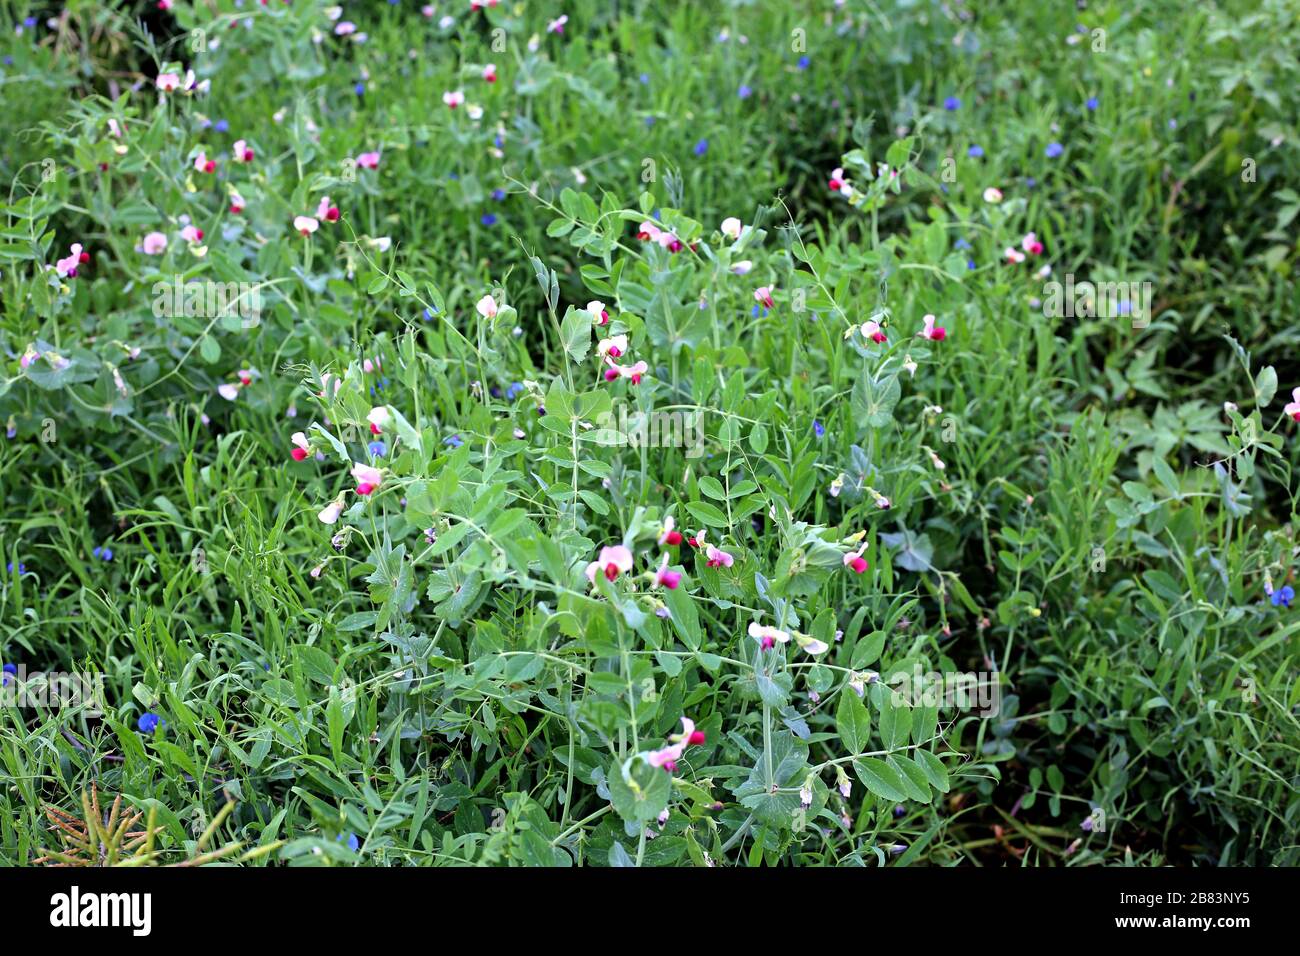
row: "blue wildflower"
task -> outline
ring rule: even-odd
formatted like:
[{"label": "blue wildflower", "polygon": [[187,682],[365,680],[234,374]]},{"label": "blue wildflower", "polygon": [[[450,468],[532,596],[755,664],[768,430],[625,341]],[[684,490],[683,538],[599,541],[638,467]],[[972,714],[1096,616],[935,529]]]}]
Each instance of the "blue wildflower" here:
[{"label": "blue wildflower", "polygon": [[[17,573],[21,575],[25,574],[27,570],[25,565],[21,561],[17,565]],[[15,565],[12,561],[7,564],[7,571],[12,574],[15,569]]]},{"label": "blue wildflower", "polygon": [[359,97],[364,95],[366,91],[365,85],[361,82],[357,82],[354,87],[354,93]]},{"label": "blue wildflower", "polygon": [[651,80],[650,74],[642,72],[639,77],[639,81],[644,85],[648,85]]},{"label": "blue wildflower", "polygon": [[977,145],[973,145],[968,148],[967,155],[972,158],[982,158],[985,154],[981,146]]},{"label": "blue wildflower", "polygon": [[1270,596],[1270,601],[1273,606],[1289,608],[1295,595],[1292,587],[1288,585],[1272,592]]},{"label": "blue wildflower", "polygon": [[702,156],[706,154],[709,147],[709,143],[707,139],[701,139],[695,146],[693,151],[696,156]]},{"label": "blue wildflower", "polygon": [[491,194],[492,198],[496,201],[503,201],[507,195],[506,191],[500,188],[496,188]]},{"label": "blue wildflower", "polygon": [[153,734],[155,730],[161,726],[166,727],[166,721],[157,714],[150,712],[146,712],[137,719],[137,726],[140,732],[146,734]]},{"label": "blue wildflower", "polygon": [[423,321],[428,322],[432,321],[434,317],[434,313],[428,308],[424,308],[422,312],[422,317]]},{"label": "blue wildflower", "polygon": [[225,133],[229,131],[229,124],[227,120],[223,119],[217,119],[213,125],[214,131],[221,133]]},{"label": "blue wildflower", "polygon": [[386,444],[380,440],[369,442],[368,449],[369,453],[374,457],[382,457],[386,456]]},{"label": "blue wildflower", "polygon": [[341,834],[337,837],[336,842],[345,842],[349,850],[353,852],[358,852],[360,843],[357,836],[351,832],[345,834]]},{"label": "blue wildflower", "polygon": [[100,546],[92,549],[92,556],[107,562],[113,561],[113,552],[111,548],[106,546]]},{"label": "blue wildflower", "polygon": [[1085,102],[1086,108],[1090,111],[1094,111],[1098,108],[1099,102],[1096,96],[1088,98]]},{"label": "blue wildflower", "polygon": [[454,448],[460,448],[464,444],[463,440],[459,434],[454,434],[444,439],[444,444]]},{"label": "blue wildflower", "polygon": [[743,100],[751,97],[753,93],[752,88],[746,84],[741,84],[738,90],[738,97]]},{"label": "blue wildflower", "polygon": [[949,96],[944,101],[944,108],[949,111],[955,111],[961,108],[962,102],[960,99],[954,96]]},{"label": "blue wildflower", "polygon": [[798,69],[803,70],[807,70],[810,65],[810,57],[806,56],[801,56],[797,64]]},{"label": "blue wildflower", "polygon": [[1058,142],[1053,142],[1046,147],[1045,154],[1048,159],[1059,157],[1064,151],[1064,147]]},{"label": "blue wildflower", "polygon": [[513,401],[524,389],[523,383],[515,382],[510,385],[506,391],[506,398]]},{"label": "blue wildflower", "polygon": [[3,676],[0,679],[0,687],[8,686],[10,682],[10,675],[17,675],[17,666],[11,663],[6,663],[0,670]]},{"label": "blue wildflower", "polygon": [[497,216],[492,213],[486,213],[481,216],[480,222],[486,227],[490,227],[496,224],[497,220]]},{"label": "blue wildflower", "polygon": [[825,433],[825,428],[819,420],[814,419],[812,428],[817,439],[821,439]]},{"label": "blue wildflower", "polygon": [[971,248],[970,243],[963,237],[959,237],[954,244],[954,248],[958,250],[967,250]]}]

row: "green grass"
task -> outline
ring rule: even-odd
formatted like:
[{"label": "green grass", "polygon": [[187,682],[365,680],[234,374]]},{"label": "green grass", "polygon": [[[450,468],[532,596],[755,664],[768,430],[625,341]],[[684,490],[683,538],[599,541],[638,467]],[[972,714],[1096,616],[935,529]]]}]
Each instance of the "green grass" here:
[{"label": "green grass", "polygon": [[[1281,411],[1296,384],[1296,28],[1287,3],[1055,5],[1047,10],[898,3],[569,3],[564,34],[545,32],[559,10],[509,2],[442,27],[412,3],[344,5],[366,42],[334,36],[323,3],[153,6],[73,0],[59,28],[12,29],[27,12],[1,13],[6,139],[0,257],[0,422],[1,521],[0,662],[102,675],[105,709],[0,706],[0,861],[29,865],[53,845],[44,807],[79,813],[89,784],[156,819],[159,863],[239,843],[247,865],[1258,865],[1299,863],[1297,623],[1267,592],[1294,583],[1296,424]],[[1046,315],[1043,264],[1055,280],[1152,282],[1152,320]],[[980,677],[998,690],[998,713],[896,697],[871,676],[914,671]],[[175,278],[256,287],[261,316],[159,313],[153,284]],[[703,448],[619,445],[610,430],[635,411],[700,415]],[[387,406],[381,486],[362,498],[348,470],[368,458],[368,412]],[[596,341],[626,333],[624,364],[647,362],[641,382],[603,380]],[[646,762],[687,716],[706,734],[667,771]],[[634,551],[634,570],[590,586],[583,570],[606,545]],[[657,543],[666,515],[735,559],[710,568],[703,549]],[[181,64],[212,84],[207,94],[156,93],[153,78]],[[326,194],[342,214],[305,239],[292,226]],[[675,254],[635,234],[654,214],[684,242]],[[74,279],[48,271],[75,241],[92,255]],[[768,651],[746,633],[753,620],[795,635]],[[1018,265],[1003,260],[1033,230],[1046,249]],[[663,553],[684,576],[674,591],[653,584]],[[202,255],[178,237],[183,215],[204,230]],[[850,201],[826,186],[838,166],[860,192]],[[170,235],[161,257],[135,250],[154,229]],[[243,368],[255,373],[232,402],[217,394]],[[915,337],[926,313],[948,332],[941,342]],[[590,300],[605,302],[612,327],[593,329]],[[341,495],[347,507],[332,527],[317,515]],[[377,171],[347,163],[369,149],[382,152]],[[230,161],[235,139],[255,149],[251,165]],[[738,243],[718,230],[733,215],[747,227]],[[845,333],[873,319],[887,341]],[[193,169],[200,148],[219,165],[212,176]],[[289,459],[298,430],[314,454]],[[865,574],[844,566],[862,544]]]}]

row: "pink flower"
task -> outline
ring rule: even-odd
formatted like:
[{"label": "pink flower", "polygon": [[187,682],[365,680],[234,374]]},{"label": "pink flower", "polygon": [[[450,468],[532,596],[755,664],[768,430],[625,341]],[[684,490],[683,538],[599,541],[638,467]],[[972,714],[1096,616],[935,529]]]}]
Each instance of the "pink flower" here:
[{"label": "pink flower", "polygon": [[61,278],[75,278],[77,274],[77,267],[84,261],[88,260],[88,255],[83,255],[83,246],[79,243],[73,243],[70,247],[70,254],[66,257],[56,261],[55,269]]},{"label": "pink flower", "polygon": [[354,463],[350,473],[357,482],[356,494],[363,496],[368,496],[379,487],[383,479],[382,473],[379,469],[365,463]]},{"label": "pink flower", "polygon": [[755,300],[768,309],[774,308],[774,303],[771,296],[771,287],[760,287],[753,293]]},{"label": "pink flower", "polygon": [[561,16],[549,22],[546,29],[548,33],[563,34],[564,28],[568,21],[568,15],[561,15]]},{"label": "pink flower", "polygon": [[723,220],[720,229],[721,233],[734,241],[739,239],[743,228],[741,221],[733,216]]},{"label": "pink flower", "polygon": [[295,446],[291,450],[291,457],[296,461],[301,461],[305,459],[310,452],[310,444],[304,433],[300,431],[294,433],[290,439],[291,443]]},{"label": "pink flower", "polygon": [[659,546],[676,546],[680,545],[683,539],[681,533],[675,530],[675,519],[670,515],[665,518],[658,539]]},{"label": "pink flower", "polygon": [[380,153],[377,151],[363,152],[356,157],[356,162],[359,166],[373,170],[378,168],[380,161]]},{"label": "pink flower", "polygon": [[155,82],[156,88],[163,92],[171,92],[177,89],[180,84],[180,78],[177,73],[160,73]]},{"label": "pink flower", "polygon": [[756,622],[751,622],[748,628],[748,635],[758,641],[762,650],[770,650],[778,643],[784,644],[789,642],[790,637],[787,632],[765,625],[760,625]]},{"label": "pink flower", "polygon": [[609,365],[604,374],[606,381],[612,382],[621,377],[629,379],[633,385],[639,385],[642,377],[648,370],[646,361],[640,361],[630,366],[621,366],[608,359]]},{"label": "pink flower", "polygon": [[166,248],[168,240],[164,233],[155,231],[148,234],[143,238],[141,245],[141,250],[147,254],[152,255],[161,255]]},{"label": "pink flower", "polygon": [[455,109],[464,103],[464,93],[456,89],[456,91],[447,91],[442,94],[442,100],[449,108]]},{"label": "pink flower", "polygon": [[319,203],[315,214],[315,218],[329,222],[336,222],[340,217],[340,213],[338,207],[330,204],[330,197],[324,195]]},{"label": "pink flower", "polygon": [[336,523],[343,508],[344,502],[342,496],[325,507],[318,515],[318,519],[325,524],[330,525]]},{"label": "pink flower", "polygon": [[490,319],[495,317],[498,312],[498,305],[495,300],[491,295],[485,295],[476,304],[476,309],[481,316]]},{"label": "pink flower", "polygon": [[217,390],[220,396],[228,401],[235,401],[239,393],[239,386],[232,383],[224,383],[218,386]]},{"label": "pink flower", "polygon": [[599,340],[597,347],[597,353],[600,358],[610,357],[617,358],[627,351],[628,343],[626,334]]},{"label": "pink flower", "polygon": [[1041,255],[1044,249],[1043,245],[1037,238],[1035,232],[1029,232],[1022,238],[1021,245],[1022,249],[1027,253],[1034,255]]},{"label": "pink flower", "polygon": [[295,229],[301,233],[304,237],[308,236],[317,231],[319,224],[317,219],[307,216],[299,216],[294,219],[293,225]]},{"label": "pink flower", "polygon": [[242,195],[233,189],[231,189],[230,196],[230,210],[232,214],[241,214],[247,205]]},{"label": "pink flower", "polygon": [[245,140],[241,139],[234,143],[232,149],[234,160],[240,163],[251,163],[254,158],[254,151],[248,147]]},{"label": "pink flower", "polygon": [[671,570],[668,566],[668,562],[667,555],[665,555],[662,564],[656,573],[656,583],[670,590],[676,589],[679,585],[683,576],[681,572]]},{"label": "pink flower", "polygon": [[706,565],[711,568],[723,567],[728,568],[732,567],[734,563],[734,557],[729,553],[717,548],[712,545],[707,545],[705,550],[706,556]]},{"label": "pink flower", "polygon": [[680,758],[685,748],[685,744],[676,744],[656,751],[652,751],[646,754],[646,760],[652,767],[664,769],[669,772],[675,772],[677,768],[677,762]]},{"label": "pink flower", "polygon": [[670,735],[668,739],[672,742],[684,746],[696,746],[703,745],[706,741],[706,735],[696,728],[694,721],[687,717],[683,716],[681,718],[683,729],[681,733],[676,735]]},{"label": "pink flower", "polygon": [[621,545],[603,547],[598,556],[597,560],[590,563],[585,570],[586,576],[590,583],[594,584],[595,576],[598,572],[603,573],[607,580],[612,582],[622,573],[630,571],[633,565],[633,555],[629,549]]},{"label": "pink flower", "polygon": [[861,556],[866,547],[865,541],[862,546],[856,551],[847,553],[843,556],[843,562],[845,567],[850,569],[857,574],[862,574],[868,569],[869,565],[867,561]]},{"label": "pink flower", "polygon": [[497,80],[496,64],[489,64],[482,70],[482,78],[489,83],[495,83]]},{"label": "pink flower", "polygon": [[586,309],[592,316],[596,324],[602,326],[608,324],[609,320],[609,314],[605,307],[604,303],[598,300],[593,300],[587,304]]},{"label": "pink flower", "polygon": [[882,343],[888,340],[880,325],[874,320],[867,320],[861,327],[861,333],[864,337],[868,338],[877,343]]},{"label": "pink flower", "polygon": [[803,634],[796,632],[794,636],[796,642],[802,650],[814,656],[822,654],[828,651],[830,647],[826,643]]},{"label": "pink flower", "polygon": [[1300,422],[1300,387],[1296,387],[1293,391],[1292,395],[1293,401],[1285,406],[1284,412],[1295,420]]},{"label": "pink flower", "polygon": [[388,407],[384,406],[371,407],[367,415],[367,420],[370,424],[370,431],[375,435],[381,434],[381,429],[387,425],[391,417]]},{"label": "pink flower", "polygon": [[1021,252],[1013,247],[1008,246],[1004,251],[1005,260],[1009,264],[1018,264],[1024,262],[1026,258],[1025,254]]},{"label": "pink flower", "polygon": [[204,232],[193,225],[186,225],[181,230],[181,237],[188,243],[196,243],[201,242],[204,236]]},{"label": "pink flower", "polygon": [[662,233],[657,224],[652,221],[648,220],[641,223],[638,228],[637,239],[644,241],[657,241]]},{"label": "pink flower", "polygon": [[946,335],[946,331],[944,327],[935,327],[936,317],[932,314],[927,314],[923,317],[924,329],[917,333],[918,335],[935,341],[939,341],[944,339]]},{"label": "pink flower", "polygon": [[851,188],[842,168],[836,168],[832,172],[828,181],[828,186],[831,191],[843,193],[847,189]]},{"label": "pink flower", "polygon": [[203,173],[210,174],[214,172],[216,168],[216,163],[208,158],[205,152],[200,150],[196,156],[193,165],[195,170]]},{"label": "pink flower", "polygon": [[983,193],[983,198],[985,202],[992,204],[996,204],[1001,202],[1003,198],[1003,193],[997,187],[988,187]]}]

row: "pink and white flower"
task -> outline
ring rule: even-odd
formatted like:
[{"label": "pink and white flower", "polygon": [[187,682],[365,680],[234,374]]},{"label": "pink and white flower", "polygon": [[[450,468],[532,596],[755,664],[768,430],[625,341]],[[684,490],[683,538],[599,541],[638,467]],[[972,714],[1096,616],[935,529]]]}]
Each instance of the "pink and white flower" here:
[{"label": "pink and white flower", "polygon": [[1284,408],[1284,413],[1293,418],[1293,420],[1300,422],[1300,387],[1296,387],[1293,391],[1292,395],[1293,401],[1287,404]]},{"label": "pink and white flower", "polygon": [[442,94],[442,100],[445,105],[452,109],[456,109],[464,103],[464,96],[463,92],[459,90],[447,91]]},{"label": "pink and white flower", "polygon": [[609,365],[604,374],[606,381],[612,382],[620,378],[629,379],[633,385],[639,385],[643,376],[648,370],[648,364],[644,361],[639,361],[630,366],[623,366],[616,363],[611,359],[607,359]]},{"label": "pink and white flower", "polygon": [[374,170],[378,168],[380,161],[380,152],[376,151],[362,152],[357,156],[355,161],[358,166]]},{"label": "pink and white flower", "polygon": [[658,539],[659,546],[676,546],[680,545],[683,539],[682,534],[675,529],[675,518],[670,515],[665,518]]},{"label": "pink and white flower", "polygon": [[163,253],[166,248],[168,241],[167,236],[161,232],[155,231],[146,235],[142,240],[140,250],[149,255],[159,255]]},{"label": "pink and white flower", "polygon": [[240,163],[251,163],[254,158],[254,151],[247,144],[245,140],[242,139],[235,141],[232,147],[232,152],[234,161]]},{"label": "pink and white flower", "polygon": [[391,414],[387,406],[378,406],[371,408],[367,415],[367,420],[370,425],[370,430],[374,435],[378,435],[382,433],[382,429],[387,426],[391,418]]},{"label": "pink and white flower", "polygon": [[985,189],[983,193],[983,198],[986,203],[997,204],[1003,200],[1003,194],[1000,189],[991,186]]},{"label": "pink and white flower", "polygon": [[712,545],[706,545],[705,549],[706,561],[706,565],[711,568],[723,567],[728,568],[732,567],[734,563],[734,556],[727,552],[717,548]]},{"label": "pink and white flower", "polygon": [[670,590],[676,589],[679,585],[683,576],[681,572],[672,569],[668,567],[668,558],[665,553],[660,567],[656,570],[655,580],[657,584]]},{"label": "pink and white flower", "polygon": [[216,165],[215,161],[209,159],[204,151],[200,150],[195,157],[193,164],[194,170],[207,174],[215,173]]},{"label": "pink and white flower", "polygon": [[774,308],[774,303],[771,295],[772,287],[764,286],[755,290],[753,294],[755,300],[766,308],[770,309]]},{"label": "pink and white flower", "polygon": [[873,319],[864,322],[860,328],[860,332],[864,338],[868,338],[877,343],[883,343],[887,341],[887,337],[878,322]]},{"label": "pink and white flower", "polygon": [[592,317],[594,322],[600,326],[608,324],[610,320],[609,314],[605,307],[604,303],[598,300],[593,300],[586,304],[586,309]]},{"label": "pink and white flower", "polygon": [[548,33],[562,34],[569,18],[566,14],[561,16],[549,22],[546,29]]},{"label": "pink and white flower", "polygon": [[490,319],[495,318],[498,312],[498,305],[492,295],[486,295],[476,302],[476,310],[482,317]]},{"label": "pink and white flower", "polygon": [[340,496],[325,507],[318,515],[318,519],[323,523],[328,525],[332,525],[336,523],[344,507],[344,498]]},{"label": "pink and white flower", "polygon": [[483,80],[489,83],[495,83],[497,80],[497,72],[495,64],[488,64],[483,68],[482,75]]},{"label": "pink and white flower", "polygon": [[617,358],[626,352],[628,347],[628,337],[624,334],[602,339],[597,343],[597,354],[602,359],[606,357]]},{"label": "pink and white flower", "polygon": [[598,556],[597,560],[592,562],[586,567],[585,572],[588,581],[594,585],[596,573],[602,573],[608,581],[614,581],[620,574],[629,572],[633,566],[633,556],[631,551],[623,545],[604,546]]},{"label": "pink and white flower", "polygon": [[350,473],[357,482],[356,494],[363,496],[368,496],[378,489],[384,479],[381,470],[365,463],[354,463]]},{"label": "pink and white flower", "polygon": [[158,74],[155,82],[156,88],[165,93],[173,92],[180,86],[181,80],[178,74],[171,72],[167,72]]},{"label": "pink and white flower", "polygon": [[857,550],[846,553],[843,557],[843,563],[845,567],[858,574],[862,574],[868,569],[869,565],[862,555],[868,545],[864,542]]},{"label": "pink and white flower", "polygon": [[1026,255],[1013,247],[1009,246],[1003,251],[1007,264],[1017,264],[1022,263],[1026,260]]},{"label": "pink and white flower", "polygon": [[290,440],[294,446],[291,450],[291,457],[296,461],[302,461],[310,454],[310,443],[306,436],[303,432],[299,431],[292,434]]},{"label": "pink and white flower", "polygon": [[734,241],[740,238],[743,228],[741,221],[735,217],[730,217],[723,220],[720,229],[721,233]]},{"label": "pink and white flower", "polygon": [[191,244],[195,244],[201,242],[204,236],[204,231],[190,224],[186,224],[180,231],[181,236],[184,241]]},{"label": "pink and white flower", "polygon": [[932,314],[926,314],[923,318],[924,327],[916,335],[935,341],[940,341],[944,339],[946,335],[946,331],[944,327],[935,325],[936,317]]},{"label": "pink and white flower", "polygon": [[785,644],[789,642],[790,636],[787,632],[768,625],[761,625],[756,622],[750,622],[748,629],[749,636],[757,641],[763,650],[770,650],[778,643]]},{"label": "pink and white flower", "polygon": [[319,228],[319,223],[317,219],[307,216],[296,216],[293,223],[295,229],[304,237],[309,236]]},{"label": "pink and white flower", "polygon": [[75,278],[77,274],[77,268],[83,262],[88,260],[88,255],[83,253],[83,246],[79,243],[71,243],[70,248],[70,255],[56,261],[55,269],[60,278]]},{"label": "pink and white flower", "polygon": [[339,220],[340,214],[338,207],[331,204],[329,196],[323,196],[318,204],[315,216],[316,219],[328,222],[335,222]]},{"label": "pink and white flower", "polygon": [[1037,239],[1035,232],[1031,231],[1024,236],[1021,241],[1021,247],[1025,252],[1035,256],[1043,254],[1044,249],[1043,243]]}]

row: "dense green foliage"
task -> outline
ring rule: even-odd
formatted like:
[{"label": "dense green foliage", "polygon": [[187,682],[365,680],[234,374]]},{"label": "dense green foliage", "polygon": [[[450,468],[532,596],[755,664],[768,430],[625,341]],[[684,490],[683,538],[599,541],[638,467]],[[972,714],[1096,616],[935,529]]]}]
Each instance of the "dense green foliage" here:
[{"label": "dense green foliage", "polygon": [[[59,12],[2,11],[0,218],[1,549],[0,663],[103,676],[103,707],[0,704],[0,861],[29,864],[51,845],[44,805],[77,811],[91,782],[159,820],[162,859],[183,859],[229,799],[215,841],[272,848],[252,863],[372,865],[1031,865],[1300,863],[1300,627],[1283,598],[1296,562],[1296,422],[1282,411],[1300,380],[1295,291],[1300,23],[1285,0],[981,5],[916,0],[632,2],[385,4],[216,0],[172,6],[72,0]],[[1054,314],[1049,283],[1066,278],[1151,288],[1150,315]],[[997,706],[948,706],[891,679],[898,674],[969,675]],[[241,291],[227,310],[171,297],[183,285]],[[637,412],[678,431],[647,448],[624,434]],[[686,716],[705,738],[673,744]],[[918,337],[929,314],[946,335]],[[87,254],[67,276],[71,243]]]}]

